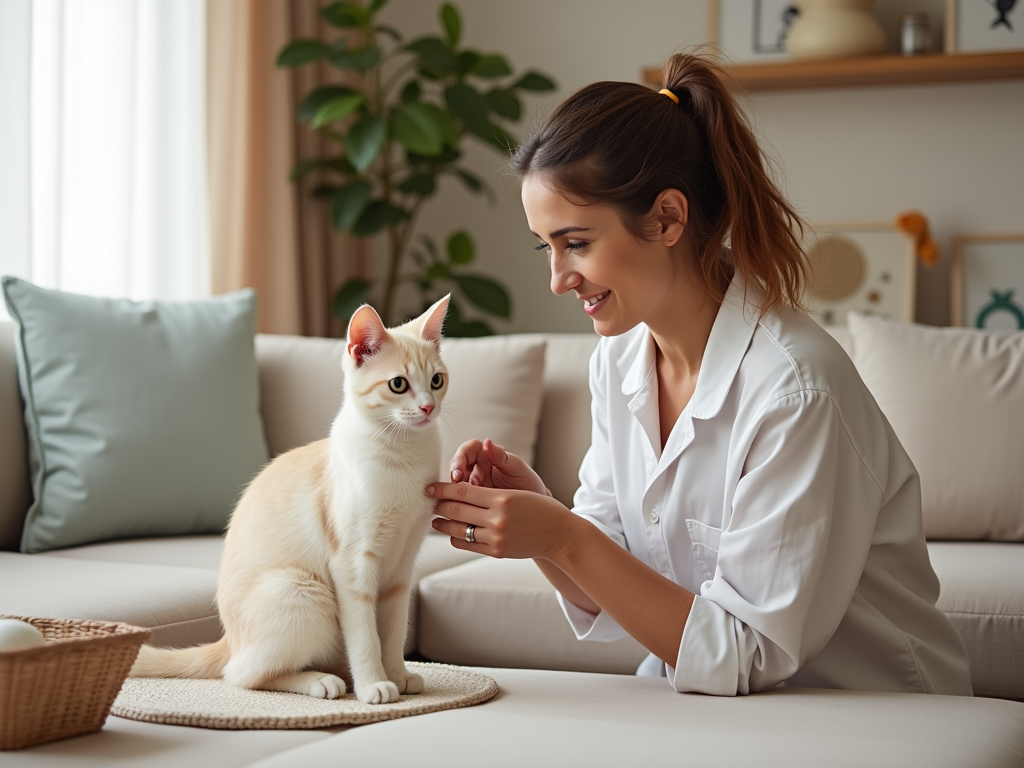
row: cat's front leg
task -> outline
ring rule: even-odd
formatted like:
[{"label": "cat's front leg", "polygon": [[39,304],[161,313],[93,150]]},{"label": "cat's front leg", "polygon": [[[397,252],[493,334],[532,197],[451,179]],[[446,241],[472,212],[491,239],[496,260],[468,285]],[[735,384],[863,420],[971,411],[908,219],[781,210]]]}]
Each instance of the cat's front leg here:
[{"label": "cat's front leg", "polygon": [[341,627],[347,650],[354,691],[359,701],[368,704],[378,704],[399,701],[399,688],[388,679],[381,660],[381,645],[377,630],[376,613],[377,596],[369,591],[362,591],[347,578],[341,580],[335,577]]},{"label": "cat's front leg", "polygon": [[417,694],[423,692],[423,680],[421,676],[409,671],[405,665],[404,656],[404,648],[408,630],[408,619],[410,596],[410,589],[406,583],[398,583],[382,592],[378,605],[383,664],[388,678],[396,685],[401,694]]}]

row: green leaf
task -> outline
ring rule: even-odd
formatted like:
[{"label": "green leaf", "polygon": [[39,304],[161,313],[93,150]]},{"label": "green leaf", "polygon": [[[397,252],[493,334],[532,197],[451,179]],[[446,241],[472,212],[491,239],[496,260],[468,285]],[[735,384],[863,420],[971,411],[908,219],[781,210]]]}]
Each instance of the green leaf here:
[{"label": "green leaf", "polygon": [[352,233],[359,238],[372,235],[389,225],[397,223],[407,216],[406,211],[382,200],[371,200],[352,227]]},{"label": "green leaf", "polygon": [[334,297],[332,307],[334,315],[347,324],[351,317],[362,304],[367,303],[367,296],[372,283],[362,278],[351,278],[338,290]]},{"label": "green leaf", "polygon": [[447,39],[448,46],[453,49],[456,48],[460,39],[462,26],[460,17],[456,8],[449,2],[445,2],[441,7],[439,13],[440,19],[445,30]]},{"label": "green leaf", "polygon": [[344,156],[338,156],[334,157],[316,158],[299,162],[292,170],[290,175],[292,180],[297,180],[312,170],[321,169],[330,169],[346,175],[353,174],[355,170]]},{"label": "green leaf", "polygon": [[299,39],[288,44],[281,52],[276,62],[276,67],[292,67],[323,59],[332,53],[331,47],[319,40],[309,39]]},{"label": "green leaf", "polygon": [[464,229],[452,234],[449,238],[447,244],[448,259],[451,264],[460,265],[464,265],[472,262],[475,254],[474,244],[468,233]]},{"label": "green leaf", "polygon": [[482,129],[488,125],[488,116],[491,109],[490,104],[481,93],[467,83],[457,83],[445,89],[445,97],[449,108],[454,115],[463,121],[467,128],[476,127]]},{"label": "green leaf", "polygon": [[333,185],[324,184],[326,185],[319,185],[313,189],[311,193],[312,197],[318,199],[333,198],[335,194],[339,191],[340,187]]},{"label": "green leaf", "polygon": [[412,79],[406,83],[401,92],[400,99],[403,102],[417,101],[420,97],[422,88],[418,80]]},{"label": "green leaf", "polygon": [[371,0],[371,1],[368,7],[369,14],[372,16],[376,14],[389,0]]},{"label": "green leaf", "polygon": [[446,144],[438,156],[425,156],[410,152],[407,152],[407,160],[411,166],[417,166],[428,165],[430,168],[435,169],[457,160],[461,157],[461,152]]},{"label": "green leaf", "polygon": [[366,9],[360,5],[351,3],[337,2],[319,10],[322,17],[336,27],[345,28],[359,27],[365,25],[369,19]]},{"label": "green leaf", "polygon": [[456,72],[461,77],[469,73],[481,58],[480,54],[474,51],[468,50],[463,50],[456,55]]},{"label": "green leaf", "polygon": [[434,176],[430,174],[414,174],[405,179],[398,185],[398,189],[404,193],[418,195],[422,197],[427,197],[433,195],[436,191],[436,181]]},{"label": "green leaf", "polygon": [[447,266],[440,262],[435,262],[426,270],[425,274],[429,280],[438,280],[450,278],[450,272]]},{"label": "green leaf", "polygon": [[400,42],[403,38],[400,32],[390,25],[377,25],[373,29],[379,33],[383,33],[391,37],[395,42]]},{"label": "green leaf", "polygon": [[336,230],[343,230],[351,228],[366,207],[372,188],[369,182],[362,180],[356,180],[338,189],[334,195],[332,205],[332,222]]},{"label": "green leaf", "polygon": [[490,104],[492,108],[497,114],[510,120],[516,121],[520,119],[521,113],[521,103],[518,97],[509,89],[504,89],[496,88],[486,93],[485,97]]},{"label": "green leaf", "polygon": [[485,126],[473,126],[467,125],[467,129],[474,135],[486,142],[495,148],[502,152],[509,152],[515,149],[519,142],[510,133],[500,126],[488,122]]},{"label": "green leaf", "polygon": [[435,36],[429,36],[415,40],[404,48],[417,56],[420,70],[435,77],[443,77],[455,71],[456,61],[455,56],[447,45],[439,38]]},{"label": "green leaf", "polygon": [[481,57],[472,69],[472,73],[483,78],[495,78],[507,76],[512,74],[512,70],[505,58],[496,54],[489,54]]},{"label": "green leaf", "polygon": [[330,63],[341,71],[357,70],[363,74],[378,62],[381,56],[381,50],[375,46],[363,48],[348,51],[334,55],[330,58]]},{"label": "green leaf", "polygon": [[557,87],[554,82],[545,76],[539,73],[530,71],[525,74],[510,87],[514,89],[520,89],[534,91],[546,91],[553,90]]},{"label": "green leaf", "polygon": [[486,277],[475,275],[458,274],[451,276],[468,300],[481,309],[491,314],[508,319],[511,315],[511,302],[509,294],[502,285]]},{"label": "green leaf", "polygon": [[409,150],[420,155],[431,156],[439,154],[442,148],[442,140],[440,131],[434,121],[433,116],[425,109],[426,105],[419,102],[409,102],[401,107],[392,117],[392,132],[394,137]]},{"label": "green leaf", "polygon": [[304,99],[298,110],[298,120],[305,122],[310,122],[322,106],[328,102],[341,97],[358,93],[351,88],[338,86],[330,86],[317,89]]},{"label": "green leaf", "polygon": [[360,172],[364,171],[371,165],[383,146],[387,134],[386,124],[383,120],[373,117],[363,117],[354,124],[349,130],[346,143],[347,154],[354,167]]},{"label": "green leaf", "polygon": [[316,129],[349,116],[365,102],[365,97],[359,92],[335,98],[322,105],[317,111],[310,123],[310,128]]},{"label": "green leaf", "polygon": [[480,320],[474,320],[466,321],[463,316],[454,296],[449,301],[447,312],[443,326],[444,336],[452,338],[463,337],[479,337],[493,335],[494,333],[490,326],[485,322]]}]

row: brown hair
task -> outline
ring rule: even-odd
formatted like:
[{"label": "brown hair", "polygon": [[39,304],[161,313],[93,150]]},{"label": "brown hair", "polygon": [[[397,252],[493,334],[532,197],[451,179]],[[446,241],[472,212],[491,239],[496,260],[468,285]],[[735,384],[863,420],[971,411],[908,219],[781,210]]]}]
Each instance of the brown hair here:
[{"label": "brown hair", "polygon": [[[626,227],[637,237],[644,237],[653,204],[660,193],[669,188],[681,191],[690,204],[686,231],[708,294],[720,301],[731,276],[731,266],[764,291],[763,312],[785,304],[800,308],[807,268],[802,246],[804,225],[765,170],[769,163],[728,89],[726,76],[717,64],[697,54],[676,54],[666,63],[666,85],[681,102],[641,85],[627,82],[600,82],[584,87],[566,99],[512,155],[510,166],[520,183],[531,173],[540,173],[562,194],[585,203],[607,203],[617,207]],[[727,236],[732,250],[732,266],[720,257]]]}]

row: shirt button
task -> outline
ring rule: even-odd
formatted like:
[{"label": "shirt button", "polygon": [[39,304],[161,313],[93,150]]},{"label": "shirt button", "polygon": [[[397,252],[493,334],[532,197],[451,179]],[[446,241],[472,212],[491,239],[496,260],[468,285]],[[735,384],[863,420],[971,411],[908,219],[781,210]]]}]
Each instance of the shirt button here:
[{"label": "shirt button", "polygon": [[649,519],[652,524],[657,524],[660,522],[660,518],[655,508],[650,513]]}]

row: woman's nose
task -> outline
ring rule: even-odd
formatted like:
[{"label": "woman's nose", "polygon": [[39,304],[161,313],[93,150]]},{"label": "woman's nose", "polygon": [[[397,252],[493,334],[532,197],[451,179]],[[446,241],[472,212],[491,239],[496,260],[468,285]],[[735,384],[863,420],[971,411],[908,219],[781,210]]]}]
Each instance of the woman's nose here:
[{"label": "woman's nose", "polygon": [[551,280],[550,287],[552,292],[557,295],[562,295],[577,286],[581,281],[580,275],[556,258],[553,258],[551,262]]}]

